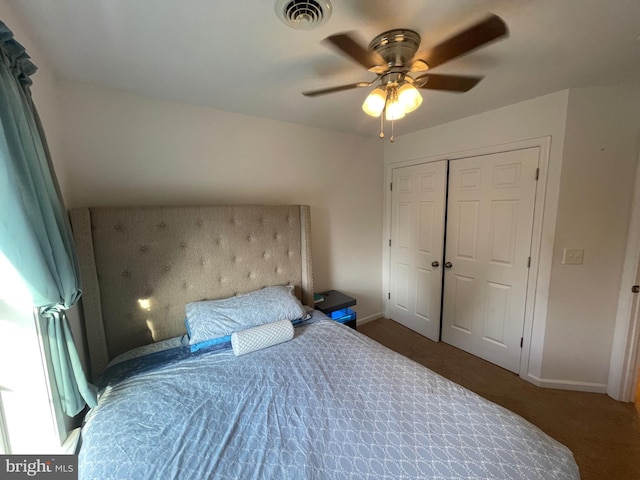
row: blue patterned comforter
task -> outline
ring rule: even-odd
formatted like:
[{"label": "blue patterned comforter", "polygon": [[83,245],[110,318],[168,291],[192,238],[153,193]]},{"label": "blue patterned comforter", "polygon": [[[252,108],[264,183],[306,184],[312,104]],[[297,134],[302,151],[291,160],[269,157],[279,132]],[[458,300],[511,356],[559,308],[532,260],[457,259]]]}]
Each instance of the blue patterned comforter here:
[{"label": "blue patterned comforter", "polygon": [[578,479],[578,469],[569,450],[523,419],[344,326],[316,316],[296,329],[294,340],[236,358],[228,346],[191,354],[184,345],[122,362],[107,371],[98,405],[90,412],[83,430],[79,464],[79,479],[373,479]]}]

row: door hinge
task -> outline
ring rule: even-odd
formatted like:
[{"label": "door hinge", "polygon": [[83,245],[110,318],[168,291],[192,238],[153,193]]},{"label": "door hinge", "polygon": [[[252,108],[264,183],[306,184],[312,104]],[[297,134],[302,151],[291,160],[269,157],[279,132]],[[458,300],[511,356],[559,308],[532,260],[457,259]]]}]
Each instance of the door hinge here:
[{"label": "door hinge", "polygon": [[390,248],[392,244],[392,240],[390,238],[388,243],[389,245],[389,246]]},{"label": "door hinge", "polygon": [[541,169],[537,168],[536,167],[535,179],[537,182],[539,178],[539,174],[540,170]]},{"label": "door hinge", "polygon": [[390,301],[391,296],[390,291],[388,294],[388,298]]},{"label": "door hinge", "polygon": [[527,268],[530,268],[531,264],[531,258],[529,255],[527,262]]},{"label": "door hinge", "polygon": [[392,191],[392,185],[394,184],[390,183],[390,191]]},{"label": "door hinge", "polygon": [[520,348],[523,348],[523,337],[521,337],[520,346]]}]

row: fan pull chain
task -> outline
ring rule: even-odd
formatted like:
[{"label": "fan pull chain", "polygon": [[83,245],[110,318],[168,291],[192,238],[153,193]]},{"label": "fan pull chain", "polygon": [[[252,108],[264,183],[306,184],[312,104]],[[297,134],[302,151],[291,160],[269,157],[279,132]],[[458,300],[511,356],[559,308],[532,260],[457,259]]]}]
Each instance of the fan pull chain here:
[{"label": "fan pull chain", "polygon": [[[380,129],[379,138],[383,139],[385,138],[384,127],[384,121],[386,114],[386,103],[385,106],[381,114],[380,115]],[[392,118],[391,123],[391,133],[390,142],[393,143],[395,142],[394,133],[394,121]]]},{"label": "fan pull chain", "polygon": [[[383,139],[385,138],[384,129],[384,113],[380,116],[381,120],[380,125],[380,131],[379,136],[382,140]],[[390,142],[393,143],[395,142],[394,133],[394,120],[391,120],[391,133]]]}]

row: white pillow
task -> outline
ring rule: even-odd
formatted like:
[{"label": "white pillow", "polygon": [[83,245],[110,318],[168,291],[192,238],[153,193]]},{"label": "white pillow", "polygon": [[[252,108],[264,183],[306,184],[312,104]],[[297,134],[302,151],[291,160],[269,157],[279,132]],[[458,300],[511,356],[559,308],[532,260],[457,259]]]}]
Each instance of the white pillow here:
[{"label": "white pillow", "polygon": [[208,345],[230,340],[226,337],[237,331],[281,320],[288,320],[293,321],[307,318],[307,312],[301,303],[293,294],[294,286],[272,286],[244,294],[219,300],[208,300],[186,304],[186,323],[189,336],[189,342],[193,351]]}]

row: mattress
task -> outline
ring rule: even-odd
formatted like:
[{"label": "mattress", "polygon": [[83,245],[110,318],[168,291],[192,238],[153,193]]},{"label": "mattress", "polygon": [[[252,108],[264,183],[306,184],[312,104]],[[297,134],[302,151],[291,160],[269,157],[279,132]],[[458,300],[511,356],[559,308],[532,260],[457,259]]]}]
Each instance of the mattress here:
[{"label": "mattress", "polygon": [[475,394],[349,328],[332,321],[317,312],[310,319],[296,327],[293,340],[239,357],[225,344],[192,353],[180,340],[171,343],[168,349],[130,356],[108,368],[101,380],[99,403],[88,415],[82,431],[82,445],[79,456],[79,479],[90,479],[362,479],[579,479],[578,467],[568,449],[519,416]]}]

